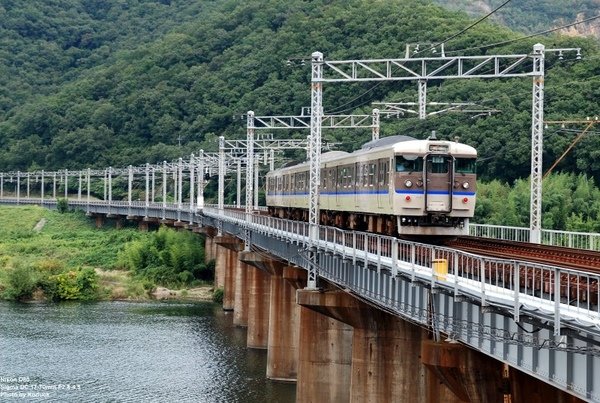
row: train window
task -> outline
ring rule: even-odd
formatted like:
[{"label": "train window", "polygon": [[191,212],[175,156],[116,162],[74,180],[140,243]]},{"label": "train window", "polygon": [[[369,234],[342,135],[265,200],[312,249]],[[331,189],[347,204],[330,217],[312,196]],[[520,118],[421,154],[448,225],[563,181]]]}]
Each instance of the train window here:
[{"label": "train window", "polygon": [[460,173],[475,174],[476,172],[476,159],[472,158],[456,158],[455,165],[455,172]]},{"label": "train window", "polygon": [[370,164],[369,167],[369,186],[373,186],[375,182],[375,171],[376,165],[374,164]]},{"label": "train window", "polygon": [[448,173],[449,165],[449,157],[436,155],[427,157],[428,164],[427,165],[427,171],[433,173]]},{"label": "train window", "polygon": [[423,167],[423,157],[418,157],[414,158],[413,156],[396,156],[396,172],[418,172],[422,171]]},{"label": "train window", "polygon": [[389,172],[389,167],[388,162],[385,162],[383,165],[383,173],[382,171],[383,179],[383,185],[387,185],[388,184]]},{"label": "train window", "polygon": [[387,170],[386,167],[387,164],[385,162],[381,161],[379,161],[379,169],[378,173],[379,181],[379,186],[383,185],[383,184],[385,180],[385,175]]}]

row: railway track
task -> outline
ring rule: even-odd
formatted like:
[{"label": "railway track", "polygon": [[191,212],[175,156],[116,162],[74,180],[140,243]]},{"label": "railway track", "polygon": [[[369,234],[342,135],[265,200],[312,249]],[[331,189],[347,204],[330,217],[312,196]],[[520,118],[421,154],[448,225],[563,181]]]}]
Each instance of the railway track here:
[{"label": "railway track", "polygon": [[583,250],[561,247],[498,240],[486,238],[466,237],[460,237],[443,243],[446,246],[463,251],[482,255],[521,260],[542,263],[581,270],[594,273],[600,273],[600,252]]}]

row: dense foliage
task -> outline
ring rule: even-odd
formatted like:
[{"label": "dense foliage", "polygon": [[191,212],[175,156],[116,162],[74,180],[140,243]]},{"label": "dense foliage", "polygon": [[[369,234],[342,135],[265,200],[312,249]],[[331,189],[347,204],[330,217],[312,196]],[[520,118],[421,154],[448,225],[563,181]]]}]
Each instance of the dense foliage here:
[{"label": "dense foliage", "polygon": [[196,234],[163,228],[153,232],[141,232],[134,228],[127,227],[116,230],[112,222],[97,230],[92,221],[80,212],[55,212],[36,207],[0,207],[0,298],[19,300],[34,298],[45,298],[51,300],[93,300],[105,298],[144,298],[156,285],[175,286],[187,286],[214,279],[214,260],[205,264],[201,238]]},{"label": "dense foliage", "polygon": [[[310,65],[299,63],[317,49],[330,59],[402,57],[406,43],[441,41],[472,22],[463,14],[449,12],[423,1],[379,1],[353,0],[345,2],[289,0],[250,1],[216,0],[211,2],[122,0],[118,2],[71,0],[22,2],[2,1],[6,49],[20,49],[3,55],[5,82],[0,87],[0,170],[38,168],[80,168],[88,166],[118,166],[171,159],[202,148],[215,150],[214,137],[220,134],[241,139],[246,135],[240,115],[251,109],[260,114],[296,114],[309,103]],[[509,181],[529,175],[531,111],[531,81],[526,79],[504,80],[459,80],[429,83],[429,101],[474,101],[501,111],[489,118],[447,113],[422,122],[412,117],[382,120],[382,135],[402,133],[424,138],[434,128],[440,137],[460,139],[477,147],[483,157],[479,171],[483,178]],[[549,46],[583,46],[584,60],[577,63],[548,55],[546,87],[546,116],[551,119],[576,118],[597,114],[600,85],[597,43],[586,39],[552,37],[527,39],[504,47],[467,53],[529,52],[537,40]],[[326,84],[324,96],[325,112],[370,113],[372,101],[416,101],[416,83],[369,83],[348,85]],[[483,23],[445,44],[447,52],[518,37],[516,33]],[[558,168],[569,171],[584,171],[599,178],[598,136],[588,136],[574,150]],[[551,128],[546,140],[546,162],[555,159],[575,135]],[[339,141],[343,149],[353,149],[370,136],[367,131],[358,134],[341,130],[325,132],[325,140]],[[291,67],[285,62],[290,56],[296,63]]]},{"label": "dense foliage", "polygon": [[[112,274],[99,276],[95,269],[102,273],[115,268],[118,251],[129,241],[146,236],[135,229],[125,228],[118,231],[111,229],[95,229],[92,222],[82,213],[72,212],[62,214],[37,207],[1,207],[0,212],[0,298],[19,300],[31,298],[36,293],[42,293],[45,298],[57,300],[73,299],[84,300],[111,297],[105,286],[115,278]],[[135,284],[124,277],[122,283],[135,288]],[[136,296],[125,291],[116,297]]]},{"label": "dense foliage", "polygon": [[120,51],[136,48],[142,44],[151,43],[182,23],[194,20],[206,5],[199,2],[172,2],[168,0],[120,0],[116,1],[94,0],[30,0],[26,2],[11,0],[0,0],[0,81],[0,116],[5,116],[9,111],[32,97],[54,93],[64,84],[78,79],[82,73],[99,65],[113,62]]},{"label": "dense foliage", "polygon": [[214,274],[206,265],[204,261],[204,251],[197,235],[189,232],[180,232],[163,226],[159,230],[142,239],[128,243],[119,255],[119,265],[130,270],[143,278],[164,286],[177,286],[190,285],[196,280],[211,280]]},{"label": "dense foliage", "polygon": [[[502,7],[499,12],[493,14],[490,18],[494,21],[508,26],[514,29],[529,33],[545,31],[551,28],[566,25],[574,21],[592,17],[598,14],[600,7],[600,0],[579,0],[575,1],[553,0],[519,0]],[[483,0],[478,1],[466,0],[434,0],[437,4],[456,10],[463,10],[472,15],[479,17],[486,14],[505,1]],[[591,21],[586,24],[571,28],[568,32],[590,34],[600,37],[600,32],[597,21]]]},{"label": "dense foliage", "polygon": [[[584,232],[600,232],[600,189],[595,185],[593,180],[584,174],[565,174],[549,175],[543,182],[544,190],[542,199],[543,213],[543,228]],[[478,183],[477,202],[474,221],[480,223],[525,227],[529,226],[530,188],[529,180],[516,180],[513,186],[497,180],[487,183]]]}]

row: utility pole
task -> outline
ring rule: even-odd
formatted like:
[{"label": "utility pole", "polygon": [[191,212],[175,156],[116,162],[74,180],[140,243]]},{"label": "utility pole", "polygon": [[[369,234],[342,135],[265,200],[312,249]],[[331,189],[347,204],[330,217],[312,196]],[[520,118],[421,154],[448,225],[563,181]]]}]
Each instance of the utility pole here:
[{"label": "utility pole", "polygon": [[[322,83],[382,81],[417,81],[419,86],[420,103],[419,116],[423,116],[424,110],[422,106],[426,98],[426,84],[428,80],[533,77],[532,116],[531,199],[530,204],[530,242],[539,243],[541,239],[541,179],[543,128],[544,84],[544,74],[545,52],[554,51],[560,55],[568,51],[577,51],[577,59],[581,59],[580,48],[545,49],[543,44],[535,44],[531,54],[467,56],[446,56],[443,51],[441,57],[353,60],[331,61],[324,60],[320,52],[313,53],[311,87],[311,102],[320,105],[322,98]],[[310,142],[320,141],[320,119],[313,113],[314,123],[311,119],[311,135],[319,136]],[[310,217],[318,216],[318,203],[312,203],[312,197],[318,197],[318,190],[311,189]],[[533,68],[529,71],[522,69],[527,61],[533,61]],[[311,169],[317,180],[320,171]]]}]

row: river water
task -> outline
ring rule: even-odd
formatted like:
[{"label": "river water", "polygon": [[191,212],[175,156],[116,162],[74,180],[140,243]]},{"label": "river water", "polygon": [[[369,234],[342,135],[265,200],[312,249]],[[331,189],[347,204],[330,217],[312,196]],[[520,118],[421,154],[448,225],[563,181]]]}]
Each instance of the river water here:
[{"label": "river water", "polygon": [[0,402],[7,402],[138,402],[142,401],[163,402],[273,402],[287,403],[295,401],[295,385],[270,381],[265,378],[266,350],[246,349],[246,330],[232,325],[232,315],[222,311],[221,307],[211,303],[163,303],[159,302],[139,303],[115,302],[46,304],[42,303],[23,304],[0,302]]}]

